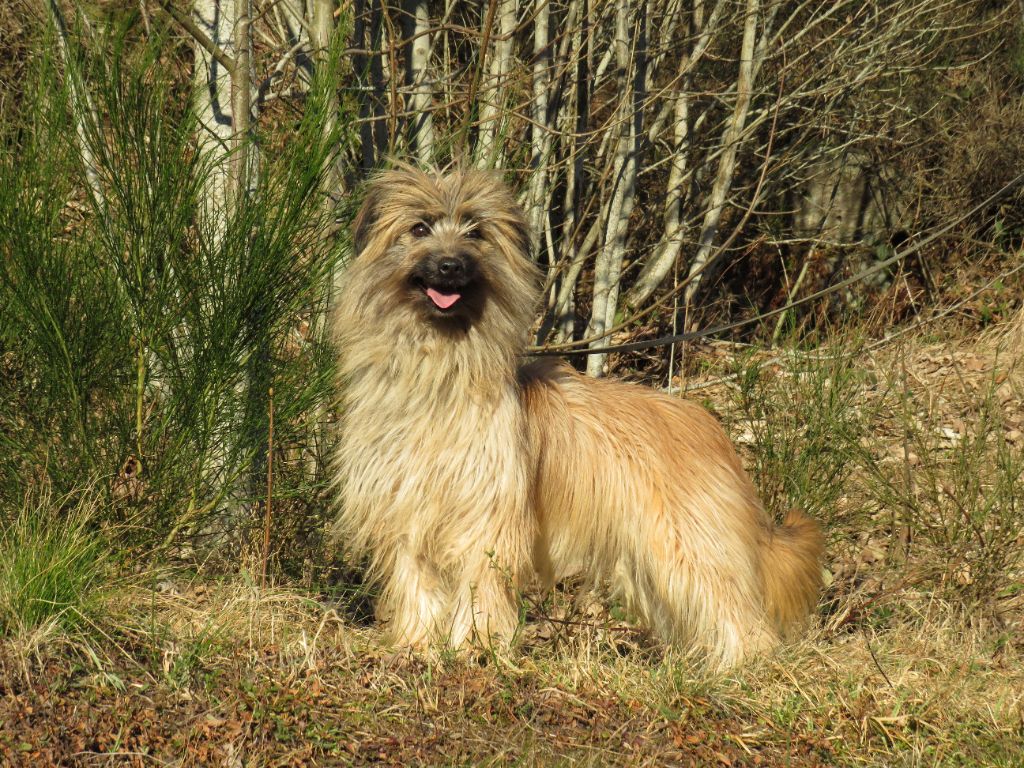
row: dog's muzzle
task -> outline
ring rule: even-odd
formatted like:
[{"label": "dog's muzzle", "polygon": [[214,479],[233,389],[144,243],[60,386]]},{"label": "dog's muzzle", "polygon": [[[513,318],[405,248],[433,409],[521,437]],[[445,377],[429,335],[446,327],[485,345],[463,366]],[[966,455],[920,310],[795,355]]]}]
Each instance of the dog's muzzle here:
[{"label": "dog's muzzle", "polygon": [[420,260],[411,273],[411,281],[426,297],[432,307],[440,313],[446,313],[457,310],[467,291],[471,288],[477,277],[476,263],[472,256],[465,254],[430,255]]}]

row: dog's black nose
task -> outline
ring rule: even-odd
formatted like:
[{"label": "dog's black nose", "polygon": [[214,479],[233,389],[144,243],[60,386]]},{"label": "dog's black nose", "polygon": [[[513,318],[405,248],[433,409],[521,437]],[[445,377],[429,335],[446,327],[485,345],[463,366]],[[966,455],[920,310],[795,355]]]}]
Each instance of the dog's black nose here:
[{"label": "dog's black nose", "polygon": [[450,280],[461,280],[465,275],[465,265],[462,259],[450,257],[446,257],[439,260],[437,264],[437,269],[440,276]]}]

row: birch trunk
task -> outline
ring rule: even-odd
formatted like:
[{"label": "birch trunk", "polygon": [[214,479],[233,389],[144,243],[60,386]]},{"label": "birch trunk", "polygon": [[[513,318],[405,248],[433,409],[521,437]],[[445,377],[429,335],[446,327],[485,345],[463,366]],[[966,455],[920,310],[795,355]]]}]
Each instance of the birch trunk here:
[{"label": "birch trunk", "polygon": [[56,0],[44,0],[55,29],[60,56],[63,63],[78,147],[83,162],[87,182],[98,206],[103,209],[105,205],[103,189],[99,179],[96,160],[92,147],[93,134],[99,125],[91,99],[79,72],[68,51],[67,30],[63,14]]},{"label": "birch trunk", "polygon": [[554,304],[551,311],[556,343],[561,343],[572,338],[575,331],[575,298],[576,282],[583,266],[589,247],[576,247],[576,238],[579,218],[576,212],[583,198],[584,182],[583,137],[589,126],[590,16],[588,0],[572,0],[567,13],[569,19],[573,20],[570,51],[575,52],[576,61],[570,72],[569,98],[565,100],[565,108],[560,116],[560,126],[567,158],[565,171],[564,218],[562,224],[563,261],[570,266],[561,275]]},{"label": "birch trunk", "polygon": [[476,157],[486,167],[501,168],[503,164],[503,155],[499,138],[503,133],[508,115],[504,107],[505,94],[503,88],[511,68],[514,35],[517,15],[517,0],[498,0],[497,19],[498,29],[489,31],[494,43],[488,69],[487,81],[480,94],[481,105]]},{"label": "birch trunk", "polygon": [[[330,66],[335,60],[332,56],[335,28],[334,18],[335,0],[311,0],[312,21],[310,35],[313,48],[313,60],[316,76],[320,76],[320,69]],[[326,160],[327,164],[321,184],[321,191],[324,209],[330,221],[334,221],[337,204],[343,194],[343,177],[339,168],[339,159],[336,151],[332,151]],[[334,265],[329,279],[325,281],[319,300],[320,312],[314,313],[311,328],[311,338],[320,338],[324,331],[332,299],[341,287],[343,270]],[[327,402],[320,402],[314,408],[315,415],[308,425],[308,444],[314,446],[325,444],[330,428],[330,409]],[[335,135],[339,113],[339,104],[333,83],[327,98],[327,116],[322,129],[327,137]],[[313,481],[320,469],[319,450],[302,450],[301,457],[307,479]]]},{"label": "birch trunk", "polygon": [[[234,133],[234,123],[232,115],[232,77],[229,68],[214,58],[204,45],[194,42],[193,104],[198,121],[198,142],[200,150],[214,159],[207,176],[203,197],[201,228],[212,240],[213,248],[219,247],[226,230],[231,186],[228,158],[232,145]],[[235,53],[234,29],[235,23],[234,0],[195,0],[193,8],[193,21],[214,45],[233,60]]]},{"label": "birch trunk", "polygon": [[[615,52],[619,78],[623,86],[613,170],[613,190],[608,212],[604,246],[596,258],[591,320],[586,333],[587,337],[595,337],[590,347],[605,346],[608,341],[603,335],[607,329],[614,325],[620,287],[621,268],[625,256],[629,220],[634,207],[638,164],[638,141],[642,119],[644,70],[643,63],[646,52],[646,7],[641,3],[635,25],[636,32],[631,53],[629,42],[629,5],[621,2],[617,10]],[[604,374],[607,354],[591,354],[587,361],[587,374],[596,377]]]},{"label": "birch trunk", "polygon": [[[330,54],[335,28],[334,16],[335,0],[313,0],[312,29],[312,41],[315,48],[314,61],[316,68],[328,66],[331,60]],[[337,158],[332,155],[323,183],[326,204],[333,206],[339,194],[342,178],[339,171]],[[333,87],[329,95],[328,116],[323,129],[328,134],[333,134],[336,128],[340,105],[337,98],[336,91]]]},{"label": "birch trunk", "polygon": [[251,78],[250,0],[234,0],[234,70],[231,74],[232,121],[233,125],[231,148],[232,177],[230,194],[232,198],[232,205],[239,204],[242,196],[247,194],[250,181],[250,156],[249,147],[252,85]]},{"label": "birch trunk", "polygon": [[312,80],[314,62],[309,55],[310,49],[315,43],[311,35],[315,34],[315,20],[312,25],[306,20],[315,17],[317,0],[277,0],[273,5],[273,10],[278,20],[279,34],[288,51],[294,58],[298,73],[300,87],[304,90],[308,88]]},{"label": "birch trunk", "polygon": [[693,28],[697,37],[689,55],[682,57],[677,75],[677,85],[673,100],[673,150],[667,185],[663,232],[654,252],[640,272],[624,303],[631,308],[639,308],[666,278],[680,257],[685,236],[683,212],[688,197],[685,183],[689,174],[688,157],[690,150],[690,107],[691,73],[706,51],[718,24],[725,5],[724,0],[719,0],[715,5],[707,22],[702,19],[701,3],[697,3],[693,13]]},{"label": "birch trunk", "polygon": [[[210,169],[206,178],[200,224],[202,234],[210,239],[210,248],[215,251],[222,248],[230,217],[249,190],[256,173],[249,145],[252,81],[250,49],[250,0],[196,0],[193,10],[194,23],[223,56],[214,57],[205,45],[195,44],[194,105],[198,119],[199,145],[211,157]],[[248,436],[242,436],[234,425],[228,423],[218,430],[220,437],[210,450],[207,481],[222,493],[225,505],[215,538],[219,541],[235,539],[242,531],[251,511],[250,506],[261,465],[259,455],[247,476],[238,476],[236,463],[240,446]],[[253,351],[246,365],[245,377],[234,392],[239,402],[247,402],[250,409],[258,407],[265,395],[266,356],[269,350],[262,348]],[[230,67],[217,59],[225,57],[230,61]]]},{"label": "birch trunk", "polygon": [[412,134],[416,155],[422,164],[429,164],[433,159],[434,153],[433,108],[433,85],[429,70],[429,65],[432,47],[431,42],[429,9],[427,0],[415,0],[413,39],[410,54],[410,73],[412,80],[412,91],[410,101],[411,118],[413,122]]},{"label": "birch trunk", "polygon": [[[539,244],[545,228],[548,185],[547,161],[550,150],[551,132],[548,123],[548,96],[550,85],[550,62],[549,41],[550,0],[535,0],[533,63],[533,92],[531,136],[531,173],[527,208],[534,239],[533,252],[539,254]],[[550,263],[553,268],[553,256]]]},{"label": "birch trunk", "polygon": [[733,182],[737,155],[745,127],[752,95],[755,49],[757,41],[757,23],[760,6],[759,0],[746,0],[745,16],[734,110],[724,132],[721,144],[723,149],[698,240],[698,249],[689,268],[687,277],[688,283],[684,291],[684,302],[687,307],[691,304],[711,264],[712,250],[722,213]]}]

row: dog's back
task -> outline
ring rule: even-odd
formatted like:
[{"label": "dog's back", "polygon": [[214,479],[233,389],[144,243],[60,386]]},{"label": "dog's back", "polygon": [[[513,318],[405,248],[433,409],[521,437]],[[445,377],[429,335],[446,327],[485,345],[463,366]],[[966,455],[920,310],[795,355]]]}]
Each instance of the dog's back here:
[{"label": "dog's back", "polygon": [[712,415],[696,404],[631,384],[585,378],[563,364],[541,361],[523,367],[520,377],[536,470],[535,502],[551,580],[582,571],[595,580],[609,578],[618,592],[666,640],[702,645],[714,660],[729,665],[753,651],[773,645],[786,626],[805,617],[813,606],[820,584],[820,535],[814,522],[802,517],[797,524],[774,528],[725,433]]}]

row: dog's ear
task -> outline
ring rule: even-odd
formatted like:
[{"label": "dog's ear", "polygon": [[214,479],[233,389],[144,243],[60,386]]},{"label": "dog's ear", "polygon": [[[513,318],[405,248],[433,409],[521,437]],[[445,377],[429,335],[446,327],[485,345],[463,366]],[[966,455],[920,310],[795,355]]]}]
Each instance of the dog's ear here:
[{"label": "dog's ear", "polygon": [[529,261],[534,262],[536,258],[533,246],[533,228],[528,220],[525,212],[514,200],[510,194],[507,199],[507,207],[502,218],[502,223],[505,235],[510,239],[520,253]]},{"label": "dog's ear", "polygon": [[526,217],[525,212],[519,209],[513,223],[513,227],[518,246],[520,250],[529,261],[533,262],[536,258],[533,247],[532,227]]},{"label": "dog's ear", "polygon": [[375,180],[368,186],[363,203],[353,222],[352,229],[353,253],[357,256],[362,252],[376,223],[378,214],[377,208],[382,198],[381,184]]}]

